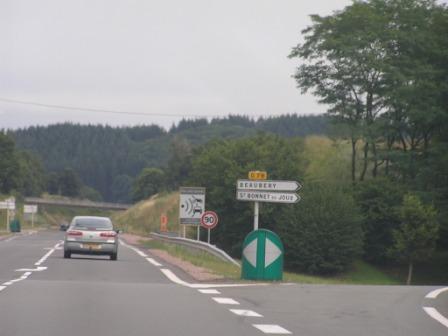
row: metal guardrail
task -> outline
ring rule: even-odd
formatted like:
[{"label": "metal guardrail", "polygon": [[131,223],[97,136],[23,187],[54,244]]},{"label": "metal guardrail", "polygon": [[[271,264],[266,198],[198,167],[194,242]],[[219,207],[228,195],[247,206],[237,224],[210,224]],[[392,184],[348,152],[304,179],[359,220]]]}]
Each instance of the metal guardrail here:
[{"label": "metal guardrail", "polygon": [[132,205],[128,204],[124,204],[101,202],[94,202],[86,200],[58,200],[48,199],[33,197],[25,197],[25,203],[41,205],[48,205],[63,206],[74,207],[95,208],[102,209],[121,210],[125,210],[129,209]]},{"label": "metal guardrail", "polygon": [[220,249],[213,245],[203,242],[186,238],[176,237],[171,236],[152,232],[150,235],[154,238],[171,243],[185,246],[191,248],[207,252],[215,256],[224,261],[232,263],[240,268],[242,266],[224,251]]}]

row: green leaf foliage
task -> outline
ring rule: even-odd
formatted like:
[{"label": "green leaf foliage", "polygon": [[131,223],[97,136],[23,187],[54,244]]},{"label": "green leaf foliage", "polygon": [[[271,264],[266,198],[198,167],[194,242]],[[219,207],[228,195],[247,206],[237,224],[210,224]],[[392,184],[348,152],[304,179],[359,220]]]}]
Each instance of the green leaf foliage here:
[{"label": "green leaf foliage", "polygon": [[[252,170],[267,170],[269,179],[301,180],[306,162],[301,157],[304,145],[301,139],[285,139],[277,136],[265,134],[260,134],[255,137],[244,139],[214,141],[201,148],[193,157],[189,185],[206,187],[207,193],[207,210],[216,211],[220,219],[218,226],[212,230],[212,242],[223,248],[234,256],[240,256],[243,239],[253,228],[253,202],[236,201],[236,179],[247,179],[248,172]],[[260,227],[275,230],[279,214],[284,210],[284,206],[264,203],[260,207]]]},{"label": "green leaf foliage", "polygon": [[161,191],[165,188],[165,173],[161,169],[155,168],[144,168],[136,179],[134,183],[133,190],[133,200],[138,201],[149,197]]},{"label": "green leaf foliage", "polygon": [[312,274],[328,274],[345,271],[362,252],[362,233],[360,213],[350,192],[338,186],[315,182],[305,183],[301,191],[302,201],[295,206],[287,206],[281,214],[276,229],[282,239],[285,246],[285,266],[289,269]]},{"label": "green leaf foliage", "polygon": [[398,209],[398,217],[400,221],[400,226],[393,231],[394,245],[390,250],[391,254],[404,261],[411,262],[423,260],[431,255],[435,249],[438,236],[439,225],[437,221],[437,214],[435,210],[432,206],[427,206],[422,203],[416,195],[408,194],[404,196],[402,205]]}]

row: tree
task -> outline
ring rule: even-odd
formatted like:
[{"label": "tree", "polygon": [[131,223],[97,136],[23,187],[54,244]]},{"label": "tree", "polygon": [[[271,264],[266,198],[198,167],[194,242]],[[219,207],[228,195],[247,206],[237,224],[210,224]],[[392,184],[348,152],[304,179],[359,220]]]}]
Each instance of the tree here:
[{"label": "tree", "polygon": [[305,187],[301,190],[302,200],[297,206],[286,206],[280,215],[276,229],[283,240],[285,247],[285,266],[293,270],[314,274],[331,274],[346,270],[362,252],[363,238],[361,223],[361,215],[352,195],[344,188],[324,182],[308,182]]},{"label": "tree", "polygon": [[[441,115],[446,108],[441,102],[446,83],[442,62],[446,54],[446,36],[439,26],[447,21],[446,8],[431,0],[371,0],[367,1],[357,1],[343,10],[326,17],[315,15],[311,16],[313,24],[303,31],[305,42],[296,46],[290,54],[290,58],[300,58],[302,62],[295,75],[298,86],[304,91],[312,90],[321,102],[329,105],[328,113],[339,123],[344,125],[352,146],[351,169],[352,180],[364,180],[370,163],[372,167],[372,176],[377,177],[379,166],[391,164],[392,156],[388,153],[398,149],[405,154],[407,162],[400,174],[414,178],[416,174],[415,163],[418,153],[427,151],[432,137],[440,123]],[[357,173],[358,149],[361,145],[361,164]]]},{"label": "tree", "polygon": [[61,195],[71,197],[76,197],[80,195],[80,191],[82,186],[82,184],[77,174],[73,170],[69,168],[65,168],[60,174],[58,180],[59,190]]},{"label": "tree", "polygon": [[356,186],[354,194],[356,202],[363,214],[362,225],[364,233],[364,259],[378,264],[384,264],[390,261],[391,257],[388,251],[394,244],[394,240],[393,231],[399,227],[400,222],[395,209],[401,205],[405,192],[405,188],[401,185],[388,178],[383,177],[366,181]]},{"label": "tree", "polygon": [[[205,187],[207,191],[207,207],[217,212],[220,218],[220,224],[212,231],[212,240],[218,245],[234,256],[240,256],[242,243],[246,234],[252,230],[253,216],[253,206],[251,202],[240,202],[235,199],[235,185],[238,178],[247,178],[248,171],[255,170],[266,170],[270,179],[300,180],[306,163],[302,156],[304,144],[302,139],[285,139],[277,136],[265,134],[259,134],[254,137],[245,139],[213,141],[204,146],[193,156],[189,184]],[[279,219],[279,214],[284,210],[283,205],[277,205],[265,203],[260,206],[260,227],[274,229]]]},{"label": "tree", "polygon": [[144,168],[136,179],[134,183],[133,190],[133,197],[134,201],[138,201],[149,197],[161,191],[165,188],[165,173],[161,169],[155,168]]},{"label": "tree", "polygon": [[0,193],[4,193],[6,194],[19,187],[21,178],[20,173],[20,168],[19,161],[17,155],[15,151],[15,145],[13,140],[7,135],[0,131]]},{"label": "tree", "polygon": [[431,255],[435,248],[438,235],[439,224],[436,219],[437,214],[434,208],[430,206],[425,206],[416,195],[409,194],[404,196],[403,203],[398,211],[398,215],[400,222],[399,228],[393,231],[394,245],[390,251],[399,259],[404,260],[408,263],[408,270],[407,285],[411,285],[414,261],[423,260]]}]

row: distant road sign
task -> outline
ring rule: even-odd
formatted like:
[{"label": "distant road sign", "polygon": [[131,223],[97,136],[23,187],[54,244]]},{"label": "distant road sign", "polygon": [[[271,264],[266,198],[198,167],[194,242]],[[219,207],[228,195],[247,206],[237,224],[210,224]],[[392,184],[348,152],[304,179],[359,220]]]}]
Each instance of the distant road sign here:
[{"label": "distant road sign", "polygon": [[250,171],[248,174],[248,178],[251,180],[266,180],[267,178],[267,172],[265,171]]},{"label": "distant road sign", "polygon": [[0,209],[2,209],[15,210],[16,206],[15,208],[15,202],[7,201],[1,201],[0,204]]},{"label": "distant road sign", "polygon": [[205,210],[205,188],[195,187],[181,187],[180,191],[179,214],[180,224],[187,225],[200,225],[201,217]]},{"label": "distant road sign", "polygon": [[273,191],[295,191],[300,189],[301,185],[296,181],[272,180],[257,181],[240,179],[241,180],[237,180],[237,189],[242,190],[252,190]]},{"label": "distant road sign", "polygon": [[217,226],[218,222],[218,216],[215,212],[211,211],[205,211],[201,218],[201,226],[207,229],[212,229]]},{"label": "distant road sign", "polygon": [[295,193],[277,192],[258,191],[252,190],[237,190],[237,199],[243,201],[263,202],[282,203],[296,203],[300,200],[300,196]]},{"label": "distant road sign", "polygon": [[27,213],[32,214],[37,213],[38,210],[38,206],[36,205],[24,205],[24,213]]}]

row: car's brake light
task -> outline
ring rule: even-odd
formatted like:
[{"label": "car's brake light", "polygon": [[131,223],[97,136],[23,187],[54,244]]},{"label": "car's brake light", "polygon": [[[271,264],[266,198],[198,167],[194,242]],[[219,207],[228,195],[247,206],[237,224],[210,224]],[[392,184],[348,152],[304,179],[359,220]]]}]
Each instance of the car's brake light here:
[{"label": "car's brake light", "polygon": [[66,233],[70,236],[81,236],[84,234],[80,231],[69,231]]},{"label": "car's brake light", "polygon": [[117,233],[116,235],[116,232],[104,232],[100,233],[101,238],[102,237],[111,238],[116,237]]}]

